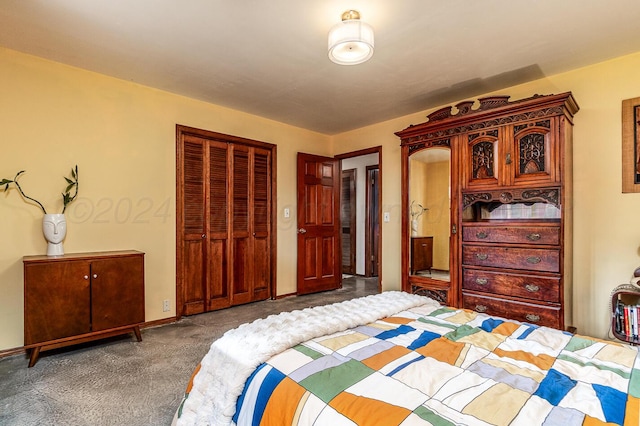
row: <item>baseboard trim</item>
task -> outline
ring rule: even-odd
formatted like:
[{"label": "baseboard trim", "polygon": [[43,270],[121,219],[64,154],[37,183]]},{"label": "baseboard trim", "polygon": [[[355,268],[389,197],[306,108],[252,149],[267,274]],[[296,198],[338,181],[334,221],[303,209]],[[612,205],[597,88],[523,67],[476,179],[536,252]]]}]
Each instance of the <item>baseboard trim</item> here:
[{"label": "baseboard trim", "polygon": [[[176,322],[176,316],[146,322],[140,325],[140,328],[149,328],[168,324]],[[0,350],[0,359],[7,357],[21,354],[25,354],[27,350],[23,345],[22,347],[10,348],[11,349]]]},{"label": "baseboard trim", "polygon": [[289,293],[281,295],[276,296],[274,299],[276,300],[284,298],[293,296],[297,296],[297,292],[292,292],[294,293]]},{"label": "baseboard trim", "polygon": [[18,347],[16,348],[8,349],[0,351],[0,359],[6,357],[20,354],[24,354],[26,351],[24,347]]},{"label": "baseboard trim", "polygon": [[139,327],[141,328],[149,328],[168,324],[173,323],[177,321],[177,316],[172,316],[174,317],[170,317],[146,322]]}]

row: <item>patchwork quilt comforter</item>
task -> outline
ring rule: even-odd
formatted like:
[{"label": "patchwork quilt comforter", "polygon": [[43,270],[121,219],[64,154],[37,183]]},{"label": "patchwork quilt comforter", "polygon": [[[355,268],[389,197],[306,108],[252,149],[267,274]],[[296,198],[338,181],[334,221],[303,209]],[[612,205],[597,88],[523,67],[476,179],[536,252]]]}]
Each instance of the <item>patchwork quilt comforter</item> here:
[{"label": "patchwork quilt comforter", "polygon": [[[240,375],[241,386],[230,381],[232,392],[218,388],[212,393],[211,381],[225,365],[205,359],[179,414],[178,424],[300,425],[554,425],[639,424],[640,398],[640,359],[637,348],[528,324],[505,320],[470,311],[443,307],[430,299],[398,292],[391,292],[352,301],[360,305],[361,322],[343,329],[342,319],[352,314],[353,305],[331,304],[333,331],[317,331],[307,338],[296,332],[284,349],[280,345],[282,327],[276,327],[275,335],[266,332],[276,323],[286,322],[287,313],[245,326],[251,337],[235,344],[246,352],[251,352],[259,341],[279,347],[270,355],[265,352],[253,360],[255,365]],[[397,310],[387,314],[378,309],[387,303]],[[302,319],[308,312],[292,320],[303,327],[310,325]],[[378,306],[368,315],[368,305]]]}]

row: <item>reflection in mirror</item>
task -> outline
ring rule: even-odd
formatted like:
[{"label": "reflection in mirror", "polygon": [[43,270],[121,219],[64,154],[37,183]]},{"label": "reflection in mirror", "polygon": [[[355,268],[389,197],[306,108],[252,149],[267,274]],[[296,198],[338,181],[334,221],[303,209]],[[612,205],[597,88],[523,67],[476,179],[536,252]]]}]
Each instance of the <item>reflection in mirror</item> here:
[{"label": "reflection in mirror", "polygon": [[410,251],[410,274],[443,281],[450,281],[450,199],[451,195],[450,182],[450,152],[448,148],[433,147],[413,153],[409,158],[409,183],[410,223],[409,230],[411,234]]}]

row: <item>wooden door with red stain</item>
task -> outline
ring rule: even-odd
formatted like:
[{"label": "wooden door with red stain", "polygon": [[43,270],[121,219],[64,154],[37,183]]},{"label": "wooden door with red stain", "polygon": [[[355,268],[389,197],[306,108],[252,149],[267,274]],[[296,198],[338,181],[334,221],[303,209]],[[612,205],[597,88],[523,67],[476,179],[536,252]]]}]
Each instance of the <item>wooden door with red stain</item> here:
[{"label": "wooden door with red stain", "polygon": [[297,246],[297,294],[305,294],[335,289],[341,287],[341,263],[339,199],[340,195],[340,178],[339,161],[332,158],[302,153],[298,153],[297,164],[297,223],[298,227]]}]

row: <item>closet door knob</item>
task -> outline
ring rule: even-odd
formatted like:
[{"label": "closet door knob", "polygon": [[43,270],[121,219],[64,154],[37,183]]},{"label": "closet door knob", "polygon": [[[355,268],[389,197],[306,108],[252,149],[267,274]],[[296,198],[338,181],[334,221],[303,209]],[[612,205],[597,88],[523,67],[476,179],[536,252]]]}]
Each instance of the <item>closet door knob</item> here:
[{"label": "closet door knob", "polygon": [[99,276],[97,274],[93,274],[93,278],[95,279]]},{"label": "closet door knob", "polygon": [[203,233],[201,236],[202,239],[205,239],[206,238],[206,234]]},{"label": "closet door knob", "polygon": [[90,279],[89,278],[89,276],[88,275],[84,275],[83,279],[84,278],[86,280]]},{"label": "closet door knob", "polygon": [[297,230],[297,233],[302,234],[304,234],[308,231],[304,228],[301,228]]}]

